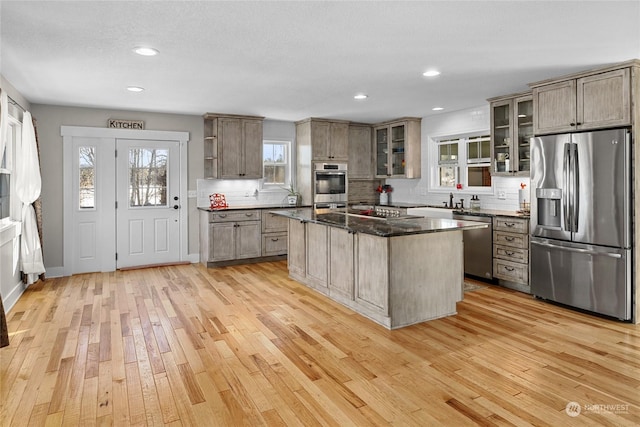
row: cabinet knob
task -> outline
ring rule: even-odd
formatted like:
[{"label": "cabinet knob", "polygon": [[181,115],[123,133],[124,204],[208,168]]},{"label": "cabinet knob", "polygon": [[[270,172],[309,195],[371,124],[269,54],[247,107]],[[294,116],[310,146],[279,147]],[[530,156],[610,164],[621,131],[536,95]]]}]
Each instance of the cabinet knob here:
[{"label": "cabinet knob", "polygon": [[572,122],[571,121],[570,126],[576,126],[576,123]]}]

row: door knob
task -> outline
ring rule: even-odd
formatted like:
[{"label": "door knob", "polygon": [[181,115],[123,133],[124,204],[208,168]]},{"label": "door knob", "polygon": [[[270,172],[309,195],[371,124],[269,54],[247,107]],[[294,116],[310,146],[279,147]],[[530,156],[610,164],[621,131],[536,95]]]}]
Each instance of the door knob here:
[{"label": "door knob", "polygon": [[179,200],[179,197],[178,196],[174,196],[173,200],[174,198],[174,202],[175,201]]},{"label": "door knob", "polygon": [[181,207],[180,206],[176,204],[176,205],[173,206],[173,209],[177,210]]}]

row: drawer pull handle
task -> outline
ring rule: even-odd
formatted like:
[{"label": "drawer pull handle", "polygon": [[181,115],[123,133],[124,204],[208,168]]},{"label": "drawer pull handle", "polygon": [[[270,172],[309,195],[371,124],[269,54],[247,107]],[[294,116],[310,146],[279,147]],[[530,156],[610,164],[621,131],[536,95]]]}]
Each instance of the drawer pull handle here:
[{"label": "drawer pull handle", "polygon": [[276,242],[280,239],[276,238],[271,238],[272,243],[273,242]]},{"label": "drawer pull handle", "polygon": [[516,269],[514,267],[506,266],[504,267],[506,271],[512,272]]},{"label": "drawer pull handle", "polygon": [[515,252],[509,251],[505,251],[506,255],[510,256],[514,256],[515,254]]},{"label": "drawer pull handle", "polygon": [[225,218],[228,216],[225,214],[219,214],[218,216],[221,218]]},{"label": "drawer pull handle", "polygon": [[250,217],[254,215],[253,213],[245,213],[245,216]]},{"label": "drawer pull handle", "polygon": [[517,224],[513,223],[505,223],[505,226],[511,228],[515,226]]},{"label": "drawer pull handle", "polygon": [[512,242],[516,239],[514,237],[510,236],[506,236],[504,237],[506,241]]}]

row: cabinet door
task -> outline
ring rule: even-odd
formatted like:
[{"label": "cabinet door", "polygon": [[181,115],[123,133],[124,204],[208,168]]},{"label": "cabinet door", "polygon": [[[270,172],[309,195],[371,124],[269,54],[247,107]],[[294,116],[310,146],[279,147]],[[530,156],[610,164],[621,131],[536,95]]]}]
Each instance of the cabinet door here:
[{"label": "cabinet door", "polygon": [[287,232],[288,218],[283,216],[282,216],[271,213],[272,209],[263,209],[262,216],[262,233]]},{"label": "cabinet door", "polygon": [[388,314],[389,300],[389,251],[388,238],[380,237],[361,233],[357,233],[357,246],[356,257],[357,273],[355,283],[355,300],[366,309],[374,311],[384,315]]},{"label": "cabinet door", "polygon": [[511,157],[513,158],[513,164],[512,168],[515,174],[522,176],[529,176],[530,172],[530,140],[533,135],[533,107],[532,96],[525,96],[514,99],[514,132],[513,153]]},{"label": "cabinet door", "polygon": [[330,227],[329,249],[330,253],[329,258],[329,291],[331,295],[336,294],[339,296],[353,300],[354,292],[354,234],[342,229]]},{"label": "cabinet door", "polygon": [[405,167],[406,163],[405,160],[406,138],[406,126],[403,122],[402,124],[395,124],[390,126],[390,133],[389,148],[391,165],[389,169],[391,176],[401,177],[405,175]]},{"label": "cabinet door", "polygon": [[577,124],[579,129],[589,129],[606,127],[631,125],[630,92],[630,79],[629,68],[581,78],[577,80]]},{"label": "cabinet door", "polygon": [[386,178],[390,175],[388,163],[389,165],[389,127],[385,126],[383,127],[375,128],[374,133],[374,138],[376,161],[376,177]]},{"label": "cabinet door", "polygon": [[323,122],[315,121],[311,123],[311,134],[312,156],[313,161],[325,161],[330,160],[329,154],[330,136],[330,122]]},{"label": "cabinet door", "polygon": [[258,179],[263,177],[263,124],[262,120],[254,120],[242,119],[243,143],[242,153],[243,161],[241,176],[244,178]]},{"label": "cabinet door", "polygon": [[312,285],[317,289],[322,290],[326,293],[328,282],[328,226],[311,223],[306,223],[307,244],[306,251],[307,257],[306,268],[307,278]]},{"label": "cabinet door", "polygon": [[374,179],[373,166],[373,156],[371,134],[371,128],[368,126],[349,126],[348,151],[349,155],[348,157],[349,179]]},{"label": "cabinet door", "polygon": [[220,118],[218,127],[219,161],[219,168],[220,178],[238,178],[242,172],[241,167],[241,161],[243,148],[241,143],[242,139],[242,128],[240,119],[230,118]]},{"label": "cabinet door", "polygon": [[348,148],[349,126],[347,123],[330,123],[330,143],[328,155],[331,160],[334,161],[339,160],[344,161],[348,161]]},{"label": "cabinet door", "polygon": [[209,226],[209,261],[213,262],[217,261],[230,260],[235,258],[235,223],[231,222],[227,222],[223,223],[211,223]]},{"label": "cabinet door", "polygon": [[261,225],[260,221],[247,221],[236,223],[236,259],[240,259],[260,257],[262,252],[262,242]]},{"label": "cabinet door", "polygon": [[491,129],[491,141],[492,175],[510,175],[512,168],[511,152],[513,143],[512,138],[513,130],[513,99],[500,101],[491,103],[490,115]]},{"label": "cabinet door", "polygon": [[540,134],[562,132],[575,130],[576,116],[576,80],[570,80],[538,87],[533,89],[534,128],[534,134]]}]

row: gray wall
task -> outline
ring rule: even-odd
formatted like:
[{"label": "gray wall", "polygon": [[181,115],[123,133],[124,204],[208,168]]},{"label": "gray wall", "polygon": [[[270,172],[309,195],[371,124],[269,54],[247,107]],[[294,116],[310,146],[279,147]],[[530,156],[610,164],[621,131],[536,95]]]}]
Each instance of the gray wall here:
[{"label": "gray wall", "polygon": [[[196,179],[203,177],[203,120],[201,115],[179,115],[104,109],[82,108],[32,104],[31,109],[32,115],[37,121],[37,130],[40,147],[42,178],[43,232],[44,261],[46,269],[63,267],[63,178],[62,170],[63,158],[63,148],[60,130],[61,125],[96,127],[106,128],[108,119],[144,120],[146,130],[184,131],[189,132],[188,153],[188,190],[196,190]],[[198,216],[195,197],[188,202],[188,242],[189,254],[197,254],[199,249]]]}]

